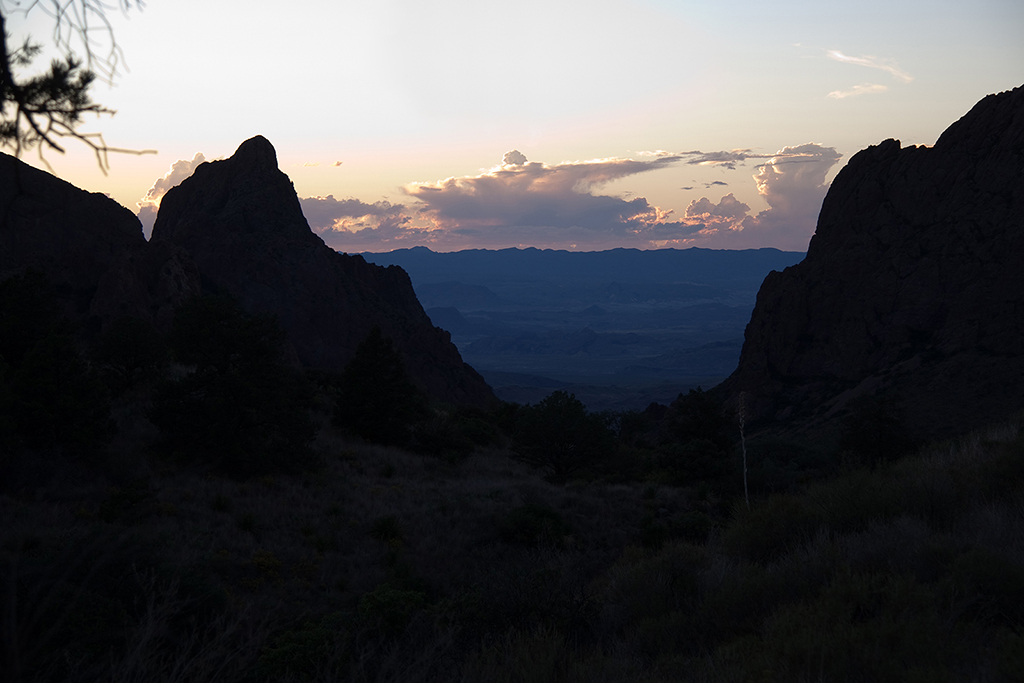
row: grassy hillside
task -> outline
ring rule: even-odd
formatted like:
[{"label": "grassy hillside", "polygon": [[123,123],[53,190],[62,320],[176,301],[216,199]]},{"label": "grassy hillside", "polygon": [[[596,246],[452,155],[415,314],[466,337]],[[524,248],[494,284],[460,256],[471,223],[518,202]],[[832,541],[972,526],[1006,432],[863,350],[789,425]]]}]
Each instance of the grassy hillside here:
[{"label": "grassy hillside", "polygon": [[196,299],[180,309],[167,336],[139,321],[123,321],[99,335],[89,349],[47,304],[45,283],[24,277],[0,285],[0,681],[403,681],[1014,681],[1024,669],[1024,437],[1019,420],[960,439],[914,448],[884,401],[866,402],[848,415],[835,445],[740,437],[739,421],[699,389],[641,413],[589,413],[575,397],[560,391],[532,406],[504,404],[491,411],[429,404],[410,382],[390,341],[372,332],[341,376],[300,372],[286,361],[282,333],[271,318],[247,315],[225,298]]},{"label": "grassy hillside", "polygon": [[323,416],[314,447],[323,467],[305,474],[233,480],[124,450],[116,467],[89,468],[41,455],[20,480],[40,482],[0,495],[4,597],[3,649],[7,680],[584,681],[1016,680],[1024,666],[1024,438],[1017,422],[938,445],[876,469],[848,469],[788,493],[755,498],[749,511],[740,497],[727,501],[699,482],[678,488],[645,481],[548,483],[497,448],[479,450],[459,464],[345,438]]}]

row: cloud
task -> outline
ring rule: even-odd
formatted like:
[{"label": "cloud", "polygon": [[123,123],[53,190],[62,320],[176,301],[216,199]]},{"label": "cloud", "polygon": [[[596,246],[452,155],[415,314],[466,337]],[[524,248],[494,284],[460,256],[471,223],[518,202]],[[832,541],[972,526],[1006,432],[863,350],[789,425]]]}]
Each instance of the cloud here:
[{"label": "cloud", "polygon": [[[332,247],[349,251],[379,251],[422,244],[441,251],[469,248],[497,248],[520,246],[599,249],[629,246],[644,248],[700,246],[734,248],[770,246],[798,250],[806,249],[825,190],[824,177],[841,156],[832,148],[810,143],[764,154],[746,150],[644,154],[640,159],[601,159],[550,164],[528,160],[517,150],[505,154],[501,164],[478,175],[448,178],[440,181],[409,183],[401,189],[410,201],[399,205],[385,201],[368,204],[355,199],[338,200],[331,196],[300,199],[308,221]],[[608,183],[677,164],[702,163],[731,166],[755,159],[764,159],[752,178],[770,208],[753,215],[749,206],[730,193],[715,201],[705,196],[691,202],[680,217],[626,191],[613,195],[600,192]],[[715,180],[704,185],[708,187],[726,186],[727,182]]]},{"label": "cloud", "polygon": [[877,84],[859,84],[847,90],[838,90],[830,92],[827,96],[834,99],[842,99],[866,94],[870,94],[884,92],[888,90],[888,86]]},{"label": "cloud", "polygon": [[914,78],[900,69],[888,60],[881,60],[872,56],[862,57],[858,57],[848,56],[836,50],[831,50],[827,52],[827,57],[836,61],[858,65],[885,71],[892,75],[895,79],[904,83],[910,83]]},{"label": "cloud", "polygon": [[191,161],[181,159],[174,162],[167,173],[161,178],[157,179],[147,193],[137,204],[139,208],[138,216],[143,225],[144,233],[147,238],[151,234],[160,202],[167,191],[176,186],[191,175],[197,167],[207,160],[202,152],[197,152]]},{"label": "cloud", "polygon": [[321,164],[318,162],[306,162],[302,165],[305,167],[317,167]]},{"label": "cloud", "polygon": [[311,228],[318,233],[328,233],[332,232],[345,233],[357,232],[368,228],[373,229],[385,224],[395,227],[407,223],[409,218],[405,213],[405,207],[400,204],[392,204],[385,199],[371,204],[353,198],[338,200],[332,194],[325,197],[319,196],[298,199],[305,217]]},{"label": "cloud", "polygon": [[827,190],[824,182],[828,172],[842,156],[833,148],[813,143],[784,148],[759,167],[753,177],[769,208],[754,215],[748,214],[749,208],[730,194],[725,196],[716,204],[706,197],[691,202],[684,214],[684,220],[696,228],[704,246],[723,248],[748,248],[768,246],[792,250],[805,250],[815,227],[822,200]]},{"label": "cloud", "polygon": [[705,197],[690,202],[684,213],[686,219],[700,219],[704,220],[721,218],[728,219],[744,218],[748,213],[751,207],[737,199],[730,193],[721,198],[717,205]]},{"label": "cloud", "polygon": [[[749,160],[759,159],[799,158],[807,155],[800,152],[785,153],[779,152],[774,154],[756,153],[749,149],[736,149],[728,151],[704,152],[695,150],[659,158],[684,159],[687,165],[709,165],[723,167],[734,171],[737,165]],[[715,181],[710,184],[728,184],[720,181]]]},{"label": "cloud", "polygon": [[338,167],[342,165],[343,165],[344,162],[342,161],[336,161],[333,165],[332,163],[332,167]]},{"label": "cloud", "polygon": [[562,163],[550,166],[537,162],[528,162],[520,153],[506,154],[503,164],[477,176],[452,178],[432,183],[413,183],[402,188],[406,194],[420,202],[420,213],[441,229],[462,235],[514,244],[529,242],[534,244],[616,242],[637,240],[653,225],[668,222],[668,213],[652,205],[643,197],[610,196],[598,193],[600,187],[614,180],[666,167],[681,160],[678,155],[639,160],[607,159]]},{"label": "cloud", "polygon": [[524,166],[527,162],[527,157],[517,150],[512,150],[504,155],[502,162],[502,166]]}]

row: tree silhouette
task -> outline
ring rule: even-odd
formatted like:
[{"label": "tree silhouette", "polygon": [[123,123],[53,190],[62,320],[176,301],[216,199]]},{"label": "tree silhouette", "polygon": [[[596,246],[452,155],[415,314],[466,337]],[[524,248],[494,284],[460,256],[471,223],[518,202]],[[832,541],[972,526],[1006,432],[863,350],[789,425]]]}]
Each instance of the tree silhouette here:
[{"label": "tree silhouette", "polygon": [[585,406],[573,395],[557,390],[536,405],[521,408],[517,417],[517,426],[513,438],[513,447],[515,458],[530,465],[547,470],[551,481],[563,484],[574,474],[584,468],[597,464],[611,455],[615,447],[614,437],[602,415],[587,412]]},{"label": "tree silhouette", "polygon": [[[25,15],[36,9],[48,13],[54,20],[53,41],[64,57],[52,61],[48,71],[28,76],[22,74],[42,52],[42,46],[26,37],[20,46],[8,45],[8,29],[5,3],[0,2],[0,134],[0,146],[12,149],[17,156],[37,146],[45,164],[44,148],[64,153],[60,138],[77,139],[92,149],[102,171],[108,168],[107,153],[112,152],[143,154],[152,150],[137,151],[108,147],[100,133],[81,133],[78,128],[85,114],[114,114],[112,110],[91,101],[88,91],[97,79],[112,83],[121,64],[122,56],[106,14],[109,5],[102,0],[33,0],[14,10]],[[117,0],[117,7],[126,11],[133,5],[141,7],[141,0]],[[97,34],[106,36],[106,41],[96,39]],[[77,46],[84,56],[75,53]]]},{"label": "tree silhouette", "polygon": [[232,300],[225,297],[198,297],[177,309],[169,341],[177,361],[189,368],[186,373],[158,389],[150,417],[163,434],[165,448],[182,461],[204,463],[228,475],[242,478],[275,472],[302,470],[313,463],[309,446],[315,431],[310,417],[311,395],[301,377],[283,362],[284,333],[274,317],[248,315]]},{"label": "tree silhouette", "polygon": [[394,347],[390,339],[384,337],[378,325],[374,326],[344,370],[339,385],[335,424],[369,441],[387,444],[406,443],[411,437],[411,428],[414,423],[426,417],[429,413],[425,396],[413,385],[406,372],[402,356]]}]

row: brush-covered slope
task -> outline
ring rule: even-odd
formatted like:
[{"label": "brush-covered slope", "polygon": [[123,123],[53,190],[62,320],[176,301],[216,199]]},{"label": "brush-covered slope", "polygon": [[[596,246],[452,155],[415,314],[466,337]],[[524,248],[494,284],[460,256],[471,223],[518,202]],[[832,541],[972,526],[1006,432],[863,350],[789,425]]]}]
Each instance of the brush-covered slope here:
[{"label": "brush-covered slope", "polygon": [[490,401],[494,397],[482,377],[462,361],[447,332],[433,326],[418,302],[406,273],[398,267],[384,268],[366,263],[362,257],[337,254],[309,229],[290,179],[278,169],[275,148],[261,135],[244,142],[230,159],[200,165],[192,176],[164,196],[153,232],[152,243],[168,242],[184,247],[196,262],[208,288],[232,294],[249,311],[277,315],[304,366],[340,371],[375,324],[388,336],[405,356],[410,374],[434,398],[461,404]]},{"label": "brush-covered slope", "polygon": [[933,147],[903,147],[892,138],[856,154],[836,178],[826,196],[805,261],[766,277],[747,328],[739,368],[720,388],[735,401],[744,391],[747,415],[768,428],[810,430],[832,426],[854,396],[880,393],[899,404],[909,433],[919,438],[962,432],[1007,415],[1024,403],[1024,87],[987,97],[944,132]]}]

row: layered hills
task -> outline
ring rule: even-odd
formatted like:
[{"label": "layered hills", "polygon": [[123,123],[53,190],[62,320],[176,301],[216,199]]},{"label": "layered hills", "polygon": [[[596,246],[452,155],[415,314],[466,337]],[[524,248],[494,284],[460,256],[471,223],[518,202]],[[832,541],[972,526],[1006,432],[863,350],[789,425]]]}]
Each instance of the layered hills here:
[{"label": "layered hills", "polygon": [[738,368],[719,389],[738,406],[741,392],[748,418],[766,429],[810,433],[830,430],[858,397],[878,397],[894,407],[912,436],[924,438],[957,434],[1012,413],[1024,402],[1024,87],[987,97],[944,132],[933,147],[903,147],[893,138],[857,153],[835,179],[823,203],[816,230],[804,261],[765,278],[747,330]]}]

